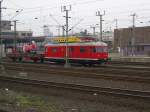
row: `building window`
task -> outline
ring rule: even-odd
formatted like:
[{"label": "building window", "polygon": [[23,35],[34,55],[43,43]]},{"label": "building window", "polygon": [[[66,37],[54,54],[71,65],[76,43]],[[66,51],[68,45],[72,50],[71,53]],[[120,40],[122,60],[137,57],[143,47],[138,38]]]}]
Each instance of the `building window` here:
[{"label": "building window", "polygon": [[31,33],[27,33],[27,36],[32,36],[32,34]]},{"label": "building window", "polygon": [[144,46],[137,46],[137,52],[144,51]]},{"label": "building window", "polygon": [[140,46],[137,46],[137,52],[141,51],[140,50]]},{"label": "building window", "polygon": [[141,51],[144,51],[144,46],[141,46]]},{"label": "building window", "polygon": [[26,36],[26,33],[23,33],[20,35],[25,36]]}]

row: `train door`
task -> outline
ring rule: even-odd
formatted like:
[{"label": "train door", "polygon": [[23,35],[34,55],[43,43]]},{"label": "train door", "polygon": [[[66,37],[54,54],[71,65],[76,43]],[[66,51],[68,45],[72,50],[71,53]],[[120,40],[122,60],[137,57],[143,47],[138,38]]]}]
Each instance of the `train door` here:
[{"label": "train door", "polygon": [[44,57],[49,57],[50,53],[50,49],[49,51],[50,47],[46,46],[45,45],[44,52]]},{"label": "train door", "polygon": [[91,46],[90,49],[90,57],[93,58],[95,57],[96,51],[96,47],[95,46]]},{"label": "train door", "polygon": [[80,58],[90,58],[89,47],[90,46],[81,46],[80,49]]},{"label": "train door", "polygon": [[68,51],[69,51],[68,55],[69,53],[69,58],[74,58],[74,56],[75,48],[72,46],[70,46]]}]

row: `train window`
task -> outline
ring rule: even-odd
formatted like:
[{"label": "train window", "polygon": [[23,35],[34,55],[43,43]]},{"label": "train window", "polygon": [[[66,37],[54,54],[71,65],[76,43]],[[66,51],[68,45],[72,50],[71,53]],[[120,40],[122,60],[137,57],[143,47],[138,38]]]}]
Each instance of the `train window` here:
[{"label": "train window", "polygon": [[96,50],[96,52],[101,53],[99,52],[103,52],[103,48],[101,47],[97,47]]},{"label": "train window", "polygon": [[83,47],[81,47],[80,50],[81,53],[85,52],[87,50]]},{"label": "train window", "polygon": [[101,52],[107,52],[107,47],[97,47],[96,50],[96,52],[100,53]]},{"label": "train window", "polygon": [[103,47],[103,52],[108,52],[108,51],[107,47]]},{"label": "train window", "polygon": [[52,53],[56,53],[57,52],[57,48],[52,48]]},{"label": "train window", "polygon": [[95,53],[96,53],[96,48],[92,48],[92,52]]}]

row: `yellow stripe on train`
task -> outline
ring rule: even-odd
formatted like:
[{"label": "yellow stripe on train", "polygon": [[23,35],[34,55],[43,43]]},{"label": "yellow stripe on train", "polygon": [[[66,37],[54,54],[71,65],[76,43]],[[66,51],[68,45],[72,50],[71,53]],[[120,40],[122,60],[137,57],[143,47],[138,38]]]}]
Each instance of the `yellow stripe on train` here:
[{"label": "yellow stripe on train", "polygon": [[[50,39],[54,42],[56,42],[63,43],[67,41],[66,37],[55,37]],[[81,42],[81,39],[77,37],[73,36],[69,36],[71,37],[68,37],[68,42],[72,43],[73,42]]]}]

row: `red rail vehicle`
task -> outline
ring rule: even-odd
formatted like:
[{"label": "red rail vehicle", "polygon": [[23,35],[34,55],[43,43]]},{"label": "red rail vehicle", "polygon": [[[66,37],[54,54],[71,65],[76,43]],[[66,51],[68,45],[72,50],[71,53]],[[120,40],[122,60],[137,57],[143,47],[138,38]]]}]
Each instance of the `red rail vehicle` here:
[{"label": "red rail vehicle", "polygon": [[9,51],[7,54],[7,57],[13,60],[14,61],[32,61],[36,62],[39,61],[43,62],[44,60],[44,51],[42,51],[38,50],[38,49],[36,44],[33,40],[32,43],[26,44],[22,46],[18,46],[15,48],[13,48],[10,50]]},{"label": "red rail vehicle", "polygon": [[[31,44],[25,45],[19,48],[23,50],[19,50],[18,51],[19,47],[14,51],[10,53],[7,54],[7,56],[15,61],[17,60],[22,61],[27,61],[31,60],[35,62],[39,61],[43,62],[44,61],[48,61],[61,63],[65,63],[66,55],[66,44],[64,43],[49,43],[44,46],[45,49],[44,50],[39,52],[34,42]],[[88,65],[99,64],[107,62],[109,59],[108,55],[107,44],[102,42],[84,42],[82,43],[68,43],[67,47],[68,49],[68,56],[67,58],[70,63],[77,63],[85,65],[88,64]]]},{"label": "red rail vehicle", "polygon": [[[68,59],[70,63],[74,63],[87,64],[91,65],[94,64],[99,64],[107,62],[109,60],[108,55],[107,44],[103,42],[86,42],[82,43],[68,43]],[[66,45],[65,43],[59,44],[53,44],[49,43],[51,44],[46,44],[45,47],[44,59],[47,60],[51,61],[64,63],[65,62],[66,54]]]}]

